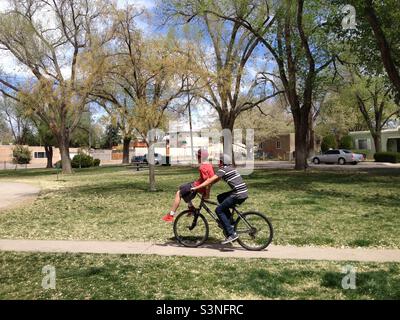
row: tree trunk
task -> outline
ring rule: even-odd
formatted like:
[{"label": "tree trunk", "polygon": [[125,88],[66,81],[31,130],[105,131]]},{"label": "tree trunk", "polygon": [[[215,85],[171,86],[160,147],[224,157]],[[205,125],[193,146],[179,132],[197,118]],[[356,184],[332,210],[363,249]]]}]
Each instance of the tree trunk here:
[{"label": "tree trunk", "polygon": [[132,139],[131,137],[125,137],[123,140],[123,159],[122,163],[125,164],[129,164],[130,162],[129,155],[130,147],[130,143]]},{"label": "tree trunk", "polygon": [[53,147],[51,146],[46,145],[44,146],[47,160],[47,164],[46,168],[53,168]]},{"label": "tree trunk", "polygon": [[308,151],[307,157],[315,155],[315,136],[314,125],[313,116],[311,112],[309,114],[309,120],[308,127],[309,125],[308,133],[307,137]]},{"label": "tree trunk", "polygon": [[154,142],[150,142],[148,145],[148,154],[147,158],[149,166],[149,185],[150,191],[156,191],[155,172],[155,167],[154,148]]},{"label": "tree trunk", "polygon": [[295,170],[306,170],[308,166],[308,161],[307,163],[309,145],[308,145],[309,123],[308,114],[302,110],[298,111],[300,112],[293,113],[295,129]]},{"label": "tree trunk", "polygon": [[381,136],[381,132],[379,132],[381,131],[377,132],[373,134],[372,135],[374,143],[376,153],[377,152],[381,152],[382,150]]},{"label": "tree trunk", "polygon": [[[234,139],[233,135],[233,131],[235,119],[231,116],[227,114],[220,119],[222,130],[229,130],[231,134],[231,140],[229,143],[230,145],[227,149],[225,146],[225,141],[226,140],[222,139],[223,146],[223,150],[224,154],[226,153],[230,153],[232,164],[234,167],[236,165],[235,160],[235,158],[233,146],[233,139]],[[229,149],[230,146],[230,151]]]},{"label": "tree trunk", "polygon": [[62,172],[65,174],[71,174],[72,172],[72,168],[69,150],[69,139],[64,136],[60,136],[58,140],[62,164]]},{"label": "tree trunk", "polygon": [[365,12],[367,20],[372,29],[381,55],[381,59],[383,63],[385,69],[391,82],[397,91],[400,96],[400,74],[396,66],[394,53],[392,53],[389,42],[385,35],[384,30],[380,24],[379,19],[374,8],[372,0],[368,0],[370,1],[366,1],[366,7]]}]

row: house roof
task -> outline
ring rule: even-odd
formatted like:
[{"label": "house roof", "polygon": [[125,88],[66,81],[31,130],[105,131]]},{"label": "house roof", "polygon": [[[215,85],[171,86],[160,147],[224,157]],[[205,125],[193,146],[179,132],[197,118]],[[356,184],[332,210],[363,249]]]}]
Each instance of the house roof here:
[{"label": "house roof", "polygon": [[[395,133],[400,132],[400,126],[399,126],[395,129],[388,129],[382,130],[382,133]],[[348,133],[351,135],[364,134],[370,134],[370,131],[366,130],[368,131],[356,131]]]}]

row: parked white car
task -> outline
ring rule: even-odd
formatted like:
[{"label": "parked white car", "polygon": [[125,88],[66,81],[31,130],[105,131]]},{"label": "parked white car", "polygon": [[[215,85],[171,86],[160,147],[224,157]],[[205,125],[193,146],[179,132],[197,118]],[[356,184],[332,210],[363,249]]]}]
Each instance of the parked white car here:
[{"label": "parked white car", "polygon": [[364,160],[364,155],[360,154],[353,153],[352,151],[343,149],[333,149],[335,150],[330,150],[320,155],[316,155],[312,158],[312,162],[315,164],[326,163],[336,163],[341,165],[345,165],[346,163],[357,164],[362,161]]}]

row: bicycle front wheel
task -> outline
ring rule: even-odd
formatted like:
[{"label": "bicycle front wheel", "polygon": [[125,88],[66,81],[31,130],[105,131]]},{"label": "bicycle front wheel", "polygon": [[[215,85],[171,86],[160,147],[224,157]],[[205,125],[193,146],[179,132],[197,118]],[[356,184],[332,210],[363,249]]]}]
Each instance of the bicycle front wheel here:
[{"label": "bicycle front wheel", "polygon": [[241,246],[247,250],[258,251],[265,249],[271,243],[273,236],[273,228],[271,223],[267,217],[261,213],[255,212],[248,212],[241,214],[242,218],[240,216],[237,221],[234,228],[239,237],[238,241]]},{"label": "bicycle front wheel", "polygon": [[200,213],[194,213],[188,210],[187,210],[180,213],[176,218],[174,224],[174,232],[176,240],[183,245],[187,247],[196,247],[200,246],[208,239],[209,231],[209,226],[207,221],[205,217]]}]

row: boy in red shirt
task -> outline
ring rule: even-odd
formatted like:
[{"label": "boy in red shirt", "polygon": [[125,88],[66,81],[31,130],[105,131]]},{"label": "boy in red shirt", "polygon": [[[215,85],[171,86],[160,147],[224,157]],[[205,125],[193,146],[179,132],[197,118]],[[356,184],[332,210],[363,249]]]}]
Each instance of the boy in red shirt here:
[{"label": "boy in red shirt", "polygon": [[[188,204],[189,210],[194,208],[192,201],[196,197],[196,192],[193,192],[191,189],[200,185],[205,181],[210,178],[214,176],[214,170],[212,164],[208,163],[208,154],[207,150],[198,149],[197,155],[198,163],[200,164],[199,169],[200,176],[199,179],[193,182],[184,184],[180,186],[175,196],[175,199],[169,213],[165,215],[162,219],[167,222],[173,222],[176,211],[180,204],[182,198]],[[204,188],[196,191],[203,194],[205,198],[209,198],[209,195],[211,186]]]}]

